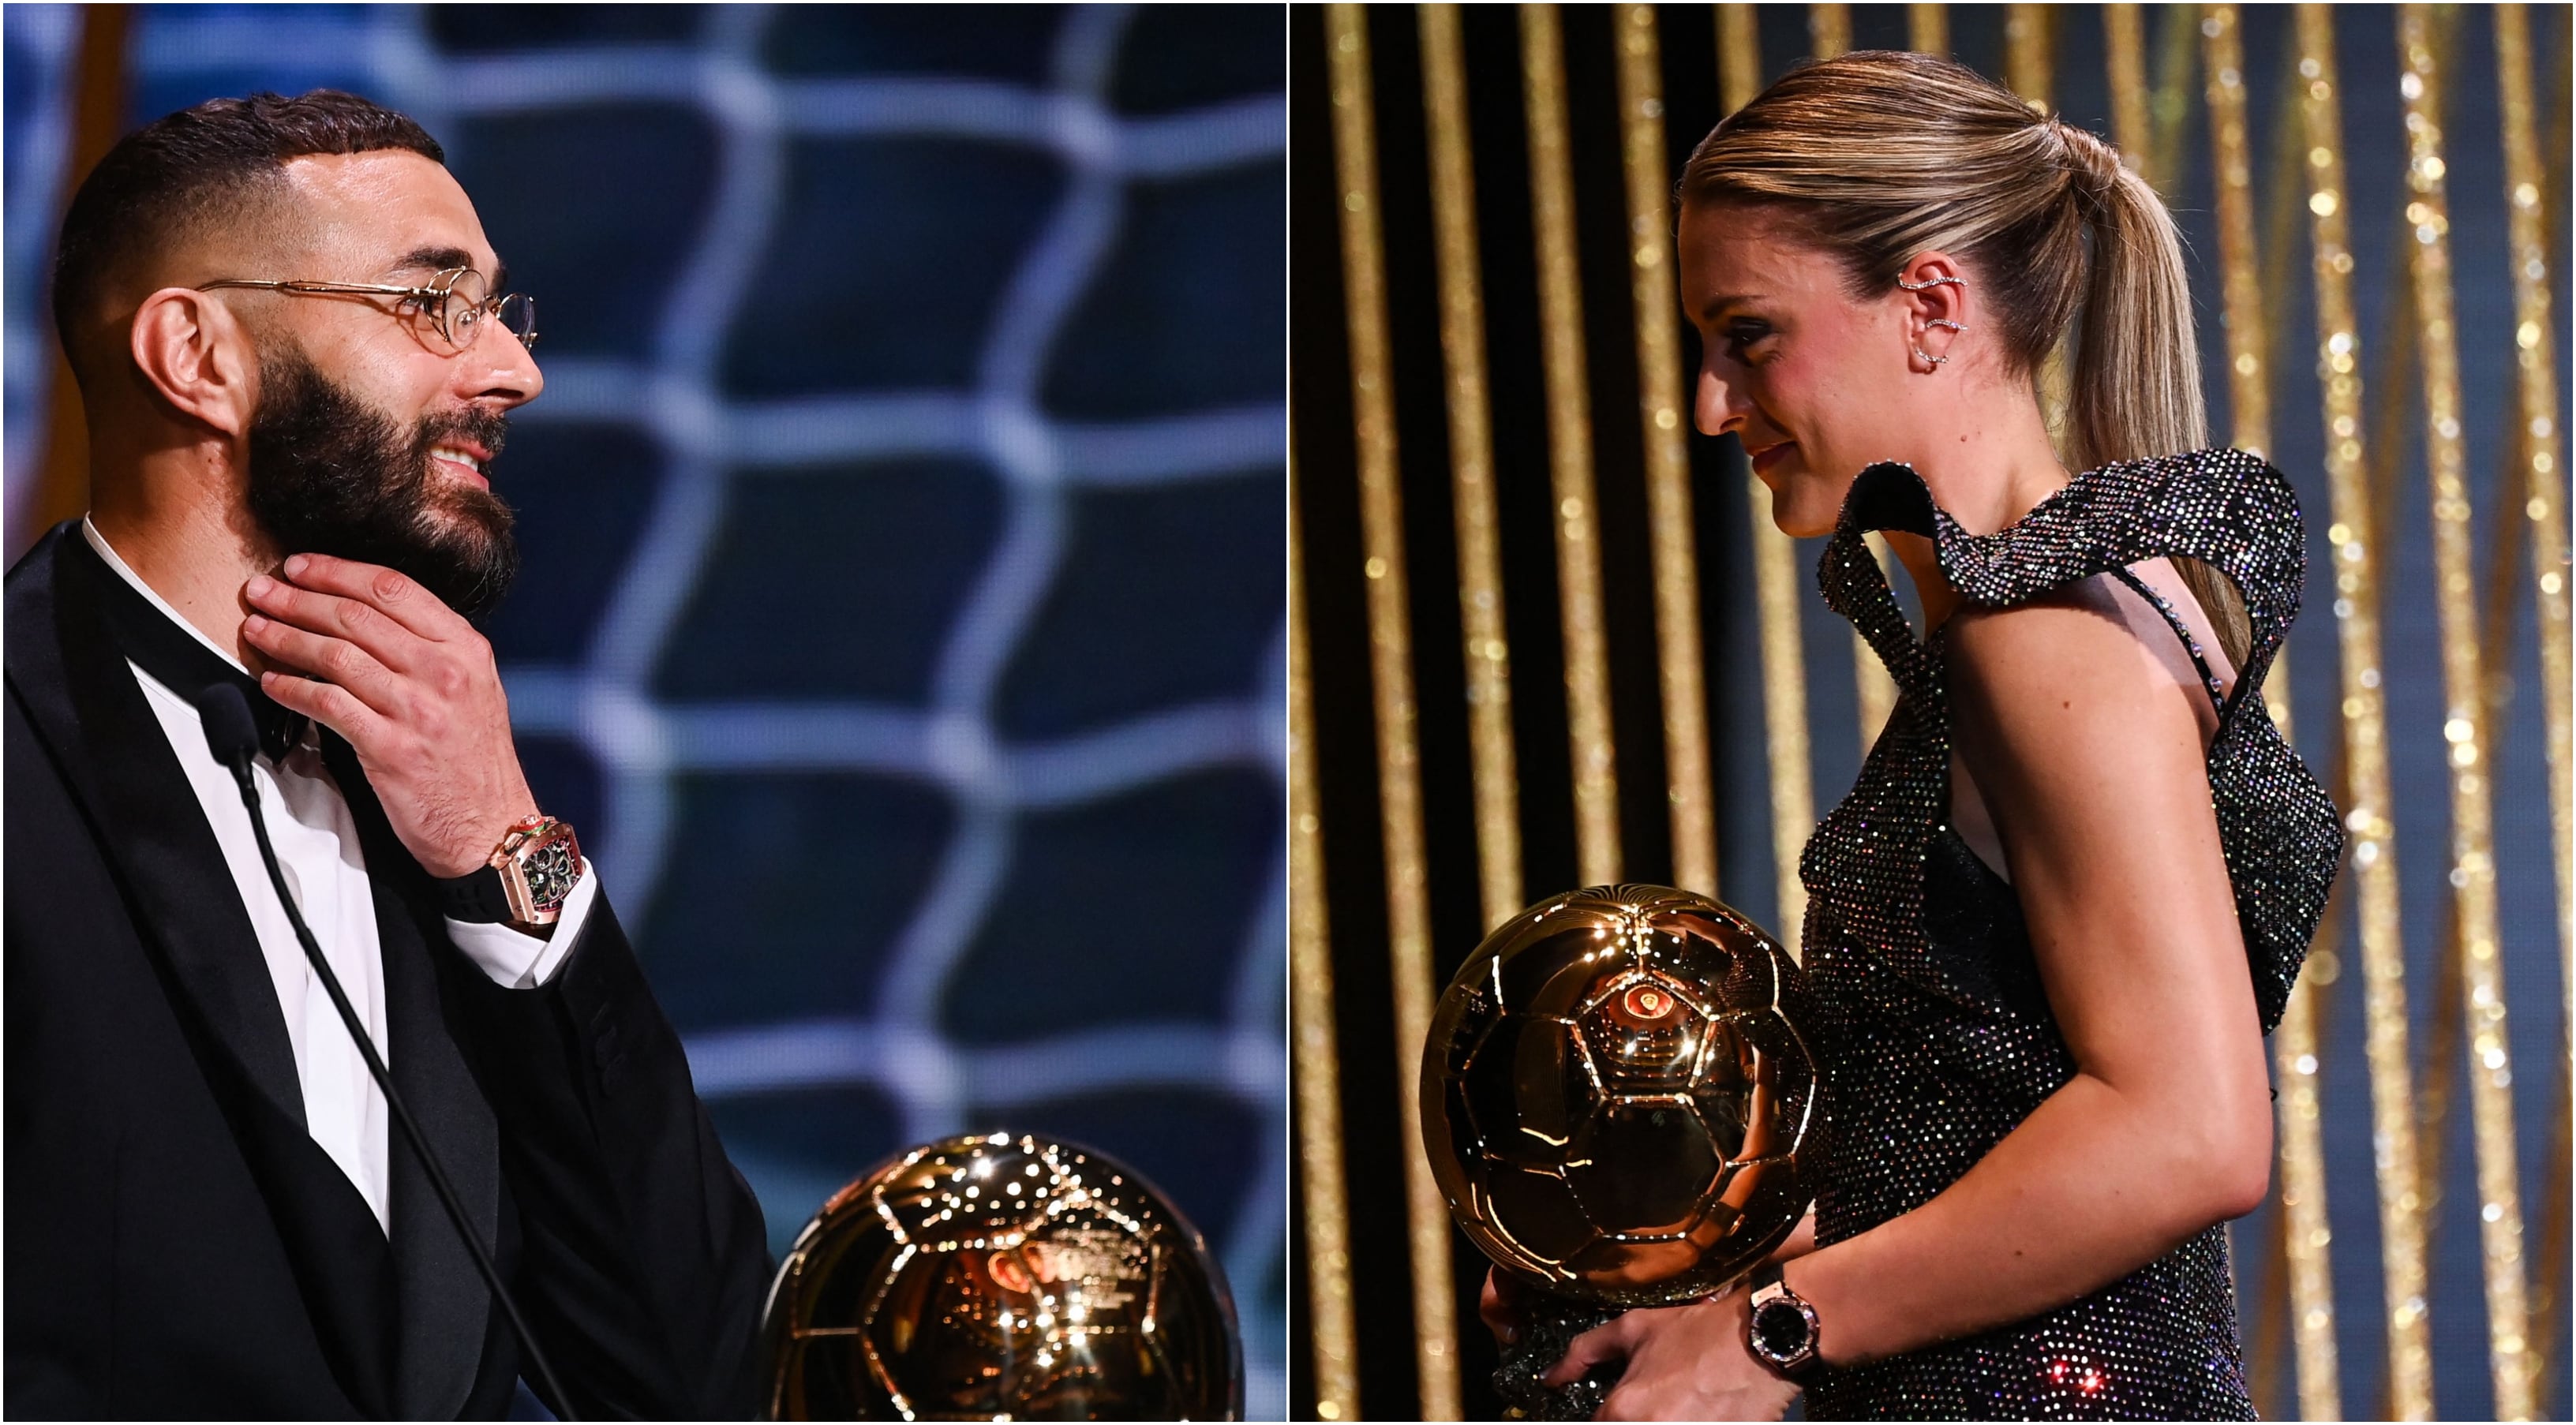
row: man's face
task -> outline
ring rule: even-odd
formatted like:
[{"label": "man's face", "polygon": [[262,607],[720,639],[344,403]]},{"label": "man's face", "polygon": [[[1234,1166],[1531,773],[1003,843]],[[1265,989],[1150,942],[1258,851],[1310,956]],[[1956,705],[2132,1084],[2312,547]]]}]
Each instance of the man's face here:
[{"label": "man's face", "polygon": [[[543,378],[522,343],[496,321],[482,321],[462,349],[442,337],[422,304],[390,296],[278,296],[269,300],[261,339],[259,401],[248,435],[248,496],[251,514],[283,554],[318,552],[397,568],[469,618],[497,605],[517,568],[509,507],[491,488],[490,470],[504,443],[507,412],[539,394]],[[443,167],[408,151],[305,157],[287,165],[297,232],[280,246],[294,270],[243,275],[399,286],[426,286],[448,268],[471,267],[498,293],[504,274],[463,191]]]}]

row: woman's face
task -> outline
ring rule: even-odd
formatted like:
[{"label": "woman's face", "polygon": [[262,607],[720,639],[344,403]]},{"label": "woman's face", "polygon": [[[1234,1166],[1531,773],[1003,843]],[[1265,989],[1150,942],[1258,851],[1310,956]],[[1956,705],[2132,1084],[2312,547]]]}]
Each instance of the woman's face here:
[{"label": "woman's face", "polygon": [[[1700,330],[1703,352],[1694,399],[1695,424],[1703,434],[1738,433],[1760,481],[1772,492],[1774,524],[1793,537],[1830,533],[1853,477],[1871,462],[1911,458],[1909,404],[1925,394],[1908,327],[1920,314],[1901,287],[1885,299],[1854,303],[1844,292],[1842,270],[1831,257],[1799,240],[1769,211],[1732,205],[1693,202],[1683,210],[1678,239],[1681,295],[1688,317]],[[1949,331],[1935,329],[1924,349],[1939,355]]]}]

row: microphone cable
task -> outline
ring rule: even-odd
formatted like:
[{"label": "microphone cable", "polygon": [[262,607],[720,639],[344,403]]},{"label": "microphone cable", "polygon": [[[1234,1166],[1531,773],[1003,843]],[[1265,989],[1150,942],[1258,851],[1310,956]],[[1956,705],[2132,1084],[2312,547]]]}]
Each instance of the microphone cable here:
[{"label": "microphone cable", "polygon": [[403,1098],[290,893],[262,817],[251,765],[260,740],[244,693],[229,682],[207,686],[192,700],[201,716],[211,753],[234,772],[269,877],[306,955],[429,1178],[444,1209],[513,1330],[539,1382],[552,1396],[561,1421],[578,1422],[567,1396],[503,1281],[491,1256],[470,1225],[460,1199]]}]

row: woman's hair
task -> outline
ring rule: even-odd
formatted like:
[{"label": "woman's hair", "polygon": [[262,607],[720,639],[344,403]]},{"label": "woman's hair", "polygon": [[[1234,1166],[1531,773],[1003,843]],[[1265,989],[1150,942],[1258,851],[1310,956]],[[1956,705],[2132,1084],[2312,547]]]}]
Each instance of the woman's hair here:
[{"label": "woman's hair", "polygon": [[[2176,226],[2157,193],[2100,136],[2039,113],[2009,90],[1956,62],[1910,51],[1856,51],[1795,67],[1718,126],[1694,149],[1680,182],[1682,204],[1723,202],[1767,209],[1841,264],[1853,299],[1871,300],[1889,291],[1908,262],[1928,249],[1950,251],[1970,265],[1998,322],[2011,369],[2034,377],[2079,315],[2063,454],[2077,469],[2203,448],[2207,431],[2187,272]],[[2173,561],[2217,628],[2221,646],[2241,669],[2251,640],[2241,598],[2223,574],[2179,556]]]}]

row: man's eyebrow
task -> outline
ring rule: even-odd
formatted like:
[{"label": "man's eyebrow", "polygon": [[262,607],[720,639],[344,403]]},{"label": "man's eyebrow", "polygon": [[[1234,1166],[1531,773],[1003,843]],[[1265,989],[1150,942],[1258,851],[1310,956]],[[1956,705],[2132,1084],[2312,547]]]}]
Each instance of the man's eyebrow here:
[{"label": "man's eyebrow", "polygon": [[413,249],[399,258],[387,268],[389,272],[420,271],[432,273],[476,266],[472,256],[459,247],[424,246]]}]

